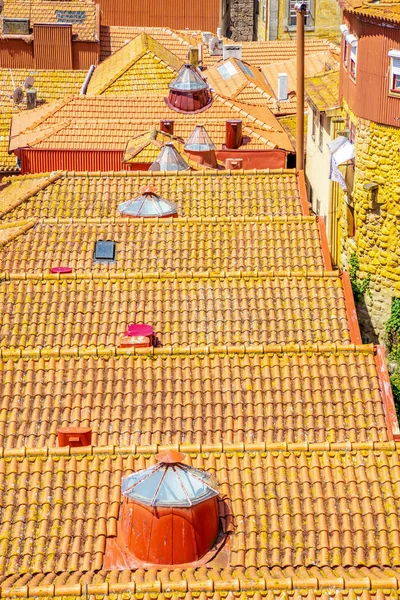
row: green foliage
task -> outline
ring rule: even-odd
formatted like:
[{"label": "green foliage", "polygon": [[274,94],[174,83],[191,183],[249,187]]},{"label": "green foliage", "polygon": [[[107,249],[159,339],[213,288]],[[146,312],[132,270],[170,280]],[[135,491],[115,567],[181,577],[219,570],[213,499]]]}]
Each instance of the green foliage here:
[{"label": "green foliage", "polygon": [[400,361],[400,302],[400,298],[394,298],[392,302],[391,310],[391,314],[388,320],[385,325],[385,329],[388,339],[388,344],[391,351],[395,350],[397,345],[397,351],[399,354],[399,363]]},{"label": "green foliage", "polygon": [[358,302],[362,300],[366,291],[368,290],[370,282],[370,274],[368,274],[366,278],[362,280],[358,280],[357,276],[359,268],[359,261],[357,256],[354,252],[349,259],[349,276],[352,288],[355,301]]},{"label": "green foliage", "polygon": [[391,385],[394,399],[394,402],[396,410],[398,417],[400,414],[400,371],[396,371],[390,378]]}]

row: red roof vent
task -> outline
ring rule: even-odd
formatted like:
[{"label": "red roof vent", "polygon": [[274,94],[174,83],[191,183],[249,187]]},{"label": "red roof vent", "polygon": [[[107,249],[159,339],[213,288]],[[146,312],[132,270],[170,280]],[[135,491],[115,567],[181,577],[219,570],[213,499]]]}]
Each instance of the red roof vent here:
[{"label": "red roof vent", "polygon": [[121,484],[122,500],[118,525],[117,544],[125,557],[125,564],[129,564],[129,555],[145,564],[170,565],[193,563],[205,555],[213,545],[217,538],[219,530],[218,495],[216,482],[210,474],[183,464],[184,456],[176,451],[167,451],[157,455],[157,464],[147,469],[133,473],[123,478]]},{"label": "red roof vent", "polygon": [[125,216],[136,218],[151,218],[158,217],[162,218],[173,217],[178,217],[178,210],[176,205],[169,201],[157,195],[155,188],[151,186],[146,186],[141,189],[141,195],[131,200],[126,201],[118,206],[118,211]]},{"label": "red roof vent", "polygon": [[149,347],[153,345],[153,339],[154,334],[153,329],[150,325],[142,324],[129,324],[119,346],[121,348],[132,348]]},{"label": "red roof vent", "polygon": [[195,113],[200,112],[208,108],[212,101],[211,91],[207,83],[196,68],[190,64],[186,64],[179,72],[177,76],[169,85],[169,95],[166,101],[169,107],[179,112],[184,112]]},{"label": "red roof vent", "polygon": [[58,443],[60,447],[70,446],[71,447],[83,447],[91,445],[92,437],[92,429],[87,427],[63,427],[57,429]]}]

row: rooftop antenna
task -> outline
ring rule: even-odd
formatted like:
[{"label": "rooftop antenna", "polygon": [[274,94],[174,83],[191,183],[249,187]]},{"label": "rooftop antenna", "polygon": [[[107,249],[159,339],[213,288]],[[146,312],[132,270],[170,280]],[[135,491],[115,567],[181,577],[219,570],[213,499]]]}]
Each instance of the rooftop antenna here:
[{"label": "rooftop antenna", "polygon": [[34,80],[33,76],[28,76],[25,81],[24,84],[25,89],[28,89],[33,87],[34,85]]},{"label": "rooftop antenna", "polygon": [[24,93],[22,88],[20,87],[16,87],[13,92],[12,97],[13,101],[15,104],[19,104],[23,101],[24,97]]}]

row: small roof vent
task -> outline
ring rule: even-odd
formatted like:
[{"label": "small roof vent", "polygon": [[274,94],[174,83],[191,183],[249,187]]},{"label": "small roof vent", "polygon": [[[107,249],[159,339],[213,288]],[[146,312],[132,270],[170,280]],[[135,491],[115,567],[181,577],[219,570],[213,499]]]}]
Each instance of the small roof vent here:
[{"label": "small roof vent", "polygon": [[188,112],[195,113],[206,109],[211,104],[212,100],[210,89],[207,83],[203,78],[197,68],[189,64],[185,64],[179,72],[177,76],[169,85],[170,92],[166,101],[169,107],[180,112]]},{"label": "small roof vent", "polygon": [[150,325],[142,324],[128,324],[127,328],[119,346],[121,348],[132,348],[149,347],[153,345],[154,338],[154,334],[153,329]]},{"label": "small roof vent", "polygon": [[201,152],[206,152],[215,150],[216,148],[204,126],[200,124],[196,126],[183,148],[188,151]]},{"label": "small roof vent", "polygon": [[145,564],[168,565],[184,565],[196,562],[206,555],[217,540],[219,532],[219,516],[217,484],[212,475],[204,471],[183,464],[184,456],[176,451],[171,450],[156,455],[157,464],[147,469],[136,472],[122,478],[121,486],[122,500],[118,522],[116,543],[113,549],[114,563],[122,549],[124,564],[133,566],[140,561]]},{"label": "small roof vent", "polygon": [[170,143],[166,143],[155,160],[149,168],[149,171],[184,171],[189,169],[190,167],[179,153],[172,142],[168,142]]},{"label": "small roof vent", "polygon": [[141,195],[136,198],[126,201],[118,206],[118,211],[125,216],[136,218],[153,218],[158,217],[162,218],[173,217],[178,217],[178,209],[175,204],[157,195],[155,188],[151,186],[147,186],[141,189]]}]

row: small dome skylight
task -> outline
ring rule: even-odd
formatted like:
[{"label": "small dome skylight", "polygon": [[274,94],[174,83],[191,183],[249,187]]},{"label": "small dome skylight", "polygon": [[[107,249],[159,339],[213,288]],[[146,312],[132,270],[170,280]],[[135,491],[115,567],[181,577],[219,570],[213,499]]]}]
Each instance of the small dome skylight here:
[{"label": "small dome skylight", "polygon": [[122,479],[122,493],[129,498],[148,506],[183,507],[190,507],[218,495],[217,485],[212,476],[207,472],[182,464],[183,455],[173,451],[157,454],[158,464],[148,469],[133,473]]},{"label": "small dome skylight", "polygon": [[216,148],[205,128],[204,125],[197,125],[191,134],[184,146],[185,150],[197,152],[203,152],[212,151],[216,149]]},{"label": "small dome skylight", "polygon": [[118,211],[122,214],[126,216],[138,218],[142,217],[147,218],[162,217],[160,218],[171,217],[176,217],[178,214],[177,206],[173,203],[157,195],[156,190],[151,186],[147,186],[141,190],[141,195],[136,198],[126,201],[118,206]]},{"label": "small dome skylight", "polygon": [[168,85],[171,90],[184,91],[196,91],[208,88],[208,86],[205,80],[201,76],[195,67],[187,63],[179,72],[176,78]]},{"label": "small dome skylight", "polygon": [[170,143],[166,143],[155,160],[149,168],[149,171],[181,171],[188,170],[189,166],[183,158],[179,153],[172,142],[168,142]]}]

